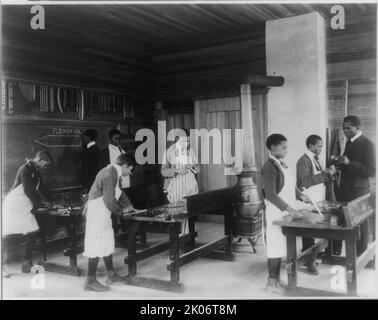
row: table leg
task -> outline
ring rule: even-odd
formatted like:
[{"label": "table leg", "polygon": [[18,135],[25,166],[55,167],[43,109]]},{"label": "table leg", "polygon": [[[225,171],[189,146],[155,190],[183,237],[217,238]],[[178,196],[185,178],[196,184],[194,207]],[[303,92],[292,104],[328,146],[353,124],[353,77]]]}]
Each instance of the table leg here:
[{"label": "table leg", "polygon": [[73,267],[77,267],[77,255],[76,250],[77,252],[76,225],[76,219],[75,217],[71,217],[69,226],[68,227],[68,231],[70,242],[70,266]]},{"label": "table leg", "polygon": [[142,232],[139,234],[140,240],[140,245],[143,247],[147,247],[147,241],[146,232]]},{"label": "table leg", "polygon": [[288,289],[295,289],[297,284],[297,278],[296,261],[297,257],[296,246],[296,237],[291,235],[287,235],[286,237],[287,249],[287,261],[288,283]]},{"label": "table leg", "polygon": [[41,217],[40,221],[39,219],[40,225],[40,242],[41,240],[40,246],[40,250],[43,256],[43,261],[45,262],[47,261],[46,242],[46,222],[44,217]]},{"label": "table leg", "polygon": [[133,276],[136,275],[137,271],[136,249],[136,244],[137,230],[136,226],[132,223],[130,223],[129,227],[128,236],[128,240],[127,244],[128,248],[128,256],[127,260],[128,268],[129,275]]},{"label": "table leg", "polygon": [[197,217],[192,216],[188,218],[188,226],[190,237],[190,239],[188,243],[191,247],[194,247],[195,245],[196,232],[195,229],[195,218]]},{"label": "table leg", "polygon": [[224,217],[224,222],[225,234],[227,237],[227,241],[225,247],[225,253],[228,254],[232,254],[232,242],[233,238],[232,229],[232,214],[225,214]]},{"label": "table leg", "polygon": [[172,227],[169,233],[170,251],[170,261],[174,263],[171,265],[170,274],[171,282],[175,284],[176,284],[180,281],[179,272],[179,233],[173,228]]},{"label": "table leg", "polygon": [[354,238],[350,239],[346,239],[346,273],[347,287],[347,291],[349,295],[354,296],[357,294],[357,285],[356,264],[356,242]]}]

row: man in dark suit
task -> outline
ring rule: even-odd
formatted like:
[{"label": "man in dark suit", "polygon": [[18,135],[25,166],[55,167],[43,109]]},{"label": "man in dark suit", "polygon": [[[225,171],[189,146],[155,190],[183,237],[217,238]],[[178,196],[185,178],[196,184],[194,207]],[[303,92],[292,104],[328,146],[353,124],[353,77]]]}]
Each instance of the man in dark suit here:
[{"label": "man in dark suit", "polygon": [[100,155],[100,151],[96,143],[97,136],[97,131],[94,129],[86,129],[82,137],[84,146],[82,154],[82,183],[84,192],[88,193],[92,185],[99,170]]},{"label": "man in dark suit", "polygon": [[[336,172],[336,167],[332,165],[330,169],[325,169],[319,157],[322,151],[323,146],[323,142],[321,137],[317,135],[310,135],[306,140],[306,144],[307,150],[299,159],[296,166],[297,174],[297,190],[302,191],[316,185],[320,185],[319,192],[323,193],[319,197],[325,198],[325,184],[330,182]],[[308,272],[312,275],[318,275],[319,273],[315,264],[315,256],[312,256],[305,264]],[[314,245],[315,241],[311,238],[302,237],[302,252]],[[299,200],[298,191],[297,193],[297,197]]]},{"label": "man in dark suit", "polygon": [[121,133],[119,130],[114,128],[110,130],[108,135],[109,137],[109,142],[108,146],[101,151],[100,162],[100,169],[101,169],[107,166],[107,165],[115,163],[115,162],[117,158],[123,151],[120,147]]},{"label": "man in dark suit", "polygon": [[[369,193],[369,177],[374,177],[376,169],[375,162],[375,148],[372,142],[366,137],[362,133],[360,129],[360,121],[358,117],[354,116],[346,116],[343,121],[343,130],[347,140],[344,153],[340,158],[340,169],[341,173],[340,184],[336,191],[336,201],[351,201],[361,196]],[[366,220],[360,227],[361,233],[361,237],[357,244],[357,256],[361,255],[366,250],[368,242],[368,224]],[[333,242],[333,254],[340,254],[341,250],[341,242]]]}]

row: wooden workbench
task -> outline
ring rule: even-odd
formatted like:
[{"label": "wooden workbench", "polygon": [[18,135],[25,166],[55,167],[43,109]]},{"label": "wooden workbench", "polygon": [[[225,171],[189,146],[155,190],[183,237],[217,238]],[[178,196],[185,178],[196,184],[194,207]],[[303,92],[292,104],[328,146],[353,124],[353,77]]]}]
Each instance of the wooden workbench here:
[{"label": "wooden workbench", "polygon": [[[281,220],[275,221],[274,224],[282,226],[282,233],[286,236],[287,248],[287,261],[288,279],[287,294],[297,296],[328,296],[332,295],[343,296],[357,296],[357,275],[375,256],[375,241],[370,243],[365,251],[357,259],[356,252],[356,243],[360,238],[360,225],[372,215],[373,211],[368,202],[369,195],[365,195],[350,202],[342,204],[338,213],[334,212],[324,212],[325,219],[324,223],[315,224],[302,220],[291,220],[290,216],[286,216]],[[329,255],[323,258],[323,263],[342,265],[346,267],[346,274],[347,294],[306,288],[297,286],[297,263],[306,255],[315,253],[321,250],[328,241],[318,241],[313,247],[308,249],[300,255],[297,256],[296,237],[303,237],[330,240],[344,240],[346,244],[346,250],[345,257],[337,256],[331,256],[331,251],[327,251]],[[332,226],[331,217],[337,215],[340,223]]]},{"label": "wooden workbench", "polygon": [[[232,188],[225,188],[188,197],[185,203],[161,206],[147,211],[143,214],[127,215],[123,217],[128,229],[128,254],[124,262],[128,264],[128,274],[126,284],[170,291],[183,291],[183,285],[180,281],[180,267],[199,257],[209,257],[229,261],[233,261],[234,257],[232,251],[232,224],[233,208],[237,195]],[[210,242],[203,244],[196,244],[196,239],[197,235],[195,225],[197,216],[201,214],[221,215],[224,216],[224,235]],[[169,261],[166,267],[170,273],[170,281],[153,278],[137,276],[137,262],[141,260],[145,259],[165,250],[169,250]],[[148,248],[137,252],[136,247],[136,236],[138,232],[147,232],[165,234],[169,234],[169,241]],[[183,226],[188,223],[188,233],[182,234]]]}]

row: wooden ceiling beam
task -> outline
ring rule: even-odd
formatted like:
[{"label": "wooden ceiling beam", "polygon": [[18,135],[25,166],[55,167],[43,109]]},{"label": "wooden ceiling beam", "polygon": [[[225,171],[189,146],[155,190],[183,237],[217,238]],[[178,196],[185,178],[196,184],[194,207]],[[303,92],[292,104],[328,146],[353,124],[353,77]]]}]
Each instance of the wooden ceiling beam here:
[{"label": "wooden ceiling beam", "polygon": [[189,23],[185,23],[184,20],[171,14],[167,14],[164,10],[155,10],[145,9],[135,6],[131,6],[130,9],[135,12],[137,12],[142,15],[146,16],[150,19],[154,20],[161,24],[165,24],[166,25],[173,30],[177,29],[177,33],[185,33],[192,34],[197,32],[202,33],[207,33],[202,29],[194,25]]},{"label": "wooden ceiling beam", "polygon": [[232,22],[227,19],[224,14],[219,14],[219,12],[215,13],[211,6],[202,5],[198,4],[199,5],[190,5],[196,10],[205,16],[210,18],[211,19],[215,22],[219,23],[223,26],[230,28],[235,31],[238,32],[240,31],[240,24],[236,24],[234,20]]}]

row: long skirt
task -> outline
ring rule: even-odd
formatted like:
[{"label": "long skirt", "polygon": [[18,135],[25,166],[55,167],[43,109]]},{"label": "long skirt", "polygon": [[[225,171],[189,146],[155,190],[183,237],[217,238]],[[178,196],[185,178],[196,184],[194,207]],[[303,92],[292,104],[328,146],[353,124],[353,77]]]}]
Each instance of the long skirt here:
[{"label": "long skirt", "polygon": [[86,222],[84,246],[84,251],[83,255],[88,258],[103,257],[109,256],[110,254],[114,253],[115,245],[114,232],[112,226],[111,213],[105,205],[102,197],[88,201],[86,217]]},{"label": "long skirt", "polygon": [[33,205],[30,199],[25,195],[22,184],[20,184],[7,195],[3,202],[2,213],[3,235],[18,234],[25,234],[39,230],[39,227],[35,217],[32,213]]}]

